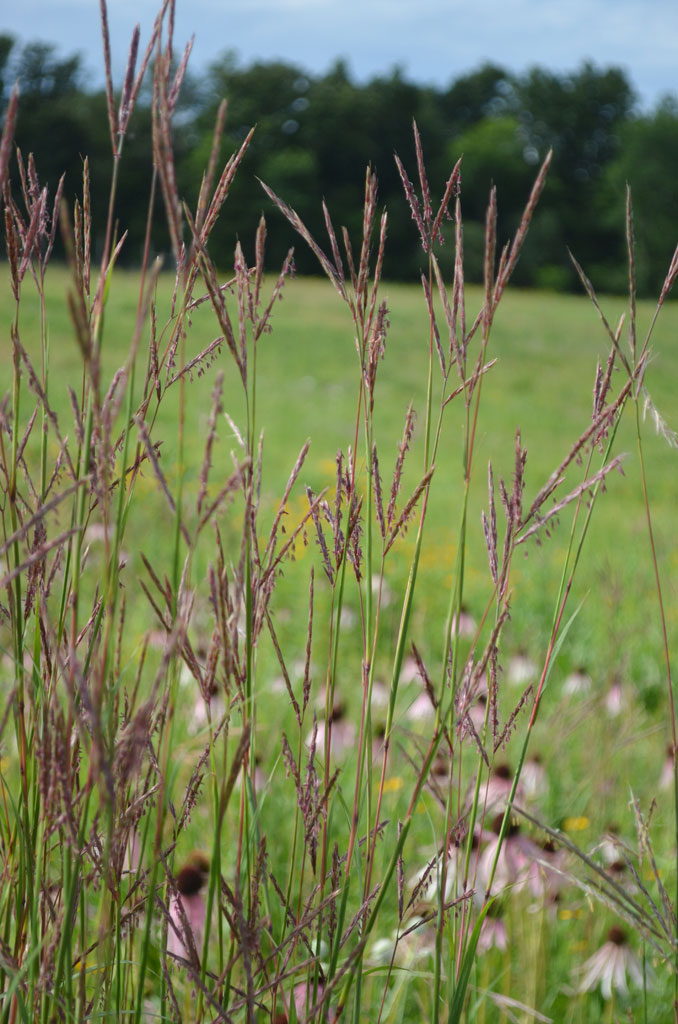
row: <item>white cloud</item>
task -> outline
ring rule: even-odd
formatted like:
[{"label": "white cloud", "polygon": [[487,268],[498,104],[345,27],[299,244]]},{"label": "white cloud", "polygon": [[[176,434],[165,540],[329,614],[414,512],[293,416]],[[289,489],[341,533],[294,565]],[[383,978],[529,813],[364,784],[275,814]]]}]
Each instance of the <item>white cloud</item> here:
[{"label": "white cloud", "polygon": [[[585,57],[604,67],[612,64],[625,66],[634,84],[649,98],[678,87],[675,58],[678,35],[678,4],[673,0],[473,0],[289,0],[177,0],[176,43],[180,49],[193,32],[196,38],[192,67],[197,70],[229,48],[239,52],[243,60],[282,58],[315,72],[323,72],[336,57],[344,57],[358,78],[386,72],[398,63],[414,80],[444,84],[488,59],[517,71],[536,64],[562,71],[576,68]],[[0,30],[16,33],[24,40],[42,39],[54,42],[65,53],[82,50],[92,71],[100,73],[99,13],[97,0],[24,0],[3,6]],[[108,0],[114,62],[121,75],[134,22],[142,23],[142,38],[147,38],[159,5],[158,0]]]}]

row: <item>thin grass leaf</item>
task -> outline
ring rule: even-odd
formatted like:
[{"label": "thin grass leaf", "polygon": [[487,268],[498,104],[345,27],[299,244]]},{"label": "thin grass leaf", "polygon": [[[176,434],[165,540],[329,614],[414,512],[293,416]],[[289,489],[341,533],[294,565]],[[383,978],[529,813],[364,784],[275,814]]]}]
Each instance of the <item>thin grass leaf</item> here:
[{"label": "thin grass leaf", "polygon": [[483,923],[494,901],[490,898],[484,905],[479,914],[466,946],[461,963],[454,990],[454,994],[450,1008],[448,1018],[449,1024],[459,1024],[462,1017],[468,986]]}]

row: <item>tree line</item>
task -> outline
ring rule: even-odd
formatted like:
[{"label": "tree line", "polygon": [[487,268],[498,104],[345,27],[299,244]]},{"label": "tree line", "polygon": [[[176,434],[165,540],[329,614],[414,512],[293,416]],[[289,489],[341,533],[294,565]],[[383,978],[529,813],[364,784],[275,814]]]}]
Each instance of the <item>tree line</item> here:
[{"label": "tree line", "polygon": [[[490,62],[440,88],[413,83],[397,68],[360,85],[341,60],[320,76],[286,62],[243,63],[230,51],[205,71],[186,80],[177,111],[175,135],[178,187],[189,206],[194,206],[211,146],[216,111],[223,96],[228,103],[223,159],[239,146],[251,128],[257,126],[211,244],[214,260],[228,268],[236,236],[251,257],[255,227],[263,211],[268,223],[268,263],[273,269],[293,244],[298,271],[316,273],[316,263],[262,191],[260,178],[297,211],[317,238],[325,237],[321,201],[324,197],[335,221],[360,237],[364,170],[369,163],[378,175],[380,202],[389,212],[385,275],[400,280],[417,279],[424,263],[394,158],[395,152],[416,179],[411,122],[417,120],[431,185],[441,191],[458,157],[462,156],[461,194],[466,271],[470,280],[482,277],[484,218],[490,187],[497,185],[499,243],[507,240],[515,229],[538,168],[549,148],[554,152],[548,182],[514,279],[521,285],[568,290],[578,285],[567,251],[575,255],[599,290],[622,291],[626,283],[625,198],[627,181],[633,192],[638,287],[641,293],[658,290],[678,238],[678,100],[668,95],[651,112],[640,112],[632,86],[623,70],[585,63],[571,73],[557,73],[536,67],[518,75]],[[95,223],[104,223],[111,169],[105,93],[89,86],[81,56],[62,57],[52,45],[35,41],[20,46],[11,36],[0,35],[0,96],[3,110],[16,79],[21,91],[16,143],[24,155],[33,152],[41,182],[53,192],[63,171],[67,199],[81,192],[83,157],[88,156]],[[150,82],[135,112],[120,169],[118,214],[120,229],[128,232],[123,258],[132,265],[140,258],[152,173]],[[152,242],[157,252],[168,252],[168,240],[158,226]]]}]

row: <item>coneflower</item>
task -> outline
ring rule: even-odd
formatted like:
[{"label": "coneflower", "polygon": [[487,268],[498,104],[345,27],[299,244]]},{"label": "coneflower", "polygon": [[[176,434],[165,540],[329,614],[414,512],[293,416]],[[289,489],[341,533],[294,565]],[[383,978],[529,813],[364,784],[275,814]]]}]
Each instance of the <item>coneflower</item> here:
[{"label": "coneflower", "polygon": [[188,723],[189,731],[193,736],[207,727],[209,720],[216,727],[226,712],[226,703],[224,694],[215,682],[213,683],[206,697],[200,693],[196,698],[193,708],[193,713]]},{"label": "coneflower", "polygon": [[669,745],[666,750],[665,758],[663,764],[659,785],[662,790],[668,790],[672,788],[674,783],[674,753],[673,746]]},{"label": "coneflower", "polygon": [[580,666],[568,675],[564,681],[562,691],[564,696],[580,696],[588,694],[591,690],[592,680],[585,668]]},{"label": "coneflower", "polygon": [[553,906],[557,900],[561,889],[569,883],[569,877],[565,874],[568,860],[568,855],[565,849],[557,848],[552,841],[548,840],[536,845],[531,859],[526,868],[526,876],[529,889],[533,896],[547,904]]},{"label": "coneflower", "polygon": [[428,694],[424,689],[414,700],[407,710],[406,714],[409,721],[414,722],[423,722],[432,719],[435,715],[435,709]]},{"label": "coneflower", "polygon": [[452,619],[451,629],[451,633],[453,637],[457,634],[461,637],[471,638],[475,635],[477,628],[477,623],[466,607],[462,606],[457,620],[457,615],[455,614]]},{"label": "coneflower", "polygon": [[538,675],[538,668],[527,652],[521,650],[510,659],[508,666],[507,677],[509,682],[515,686],[524,686],[530,683],[537,681]]},{"label": "coneflower", "polygon": [[[485,785],[481,786],[481,800],[484,806],[486,814],[497,813],[505,809],[511,792],[513,781],[513,771],[507,763],[499,763],[493,768]],[[524,803],[524,791],[520,782],[516,790],[514,802],[520,805]]]},{"label": "coneflower", "polygon": [[[344,705],[336,703],[333,708],[330,717],[331,741],[331,750],[335,759],[340,759],[351,750],[355,748],[356,740],[356,729],[354,723],[347,718]],[[318,721],[316,739],[316,750],[319,755],[324,755],[327,744],[327,739],[325,733],[325,719]],[[306,746],[311,747],[313,733],[311,731],[306,738]]]},{"label": "coneflower", "polygon": [[531,801],[535,801],[544,796],[548,790],[548,780],[546,770],[539,754],[535,753],[527,758],[524,763],[520,779],[520,785],[524,792],[526,798]]},{"label": "coneflower", "polygon": [[300,982],[294,987],[293,996],[296,1020],[301,1024],[307,1024],[312,1020],[322,1019],[332,1023],[337,1020],[336,1010],[330,1007],[326,1009],[324,1016],[318,1017],[309,1015],[309,1011],[323,999],[324,985],[319,981],[314,991],[313,985],[306,982]]},{"label": "coneflower", "polygon": [[481,927],[477,948],[479,955],[492,949],[496,949],[502,952],[506,951],[508,944],[508,936],[503,914],[503,909],[500,901],[495,901],[490,907]]},{"label": "coneflower", "polygon": [[628,993],[628,981],[639,988],[643,982],[643,968],[641,962],[628,943],[625,931],[617,926],[610,928],[604,945],[586,961],[578,971],[582,976],[578,988],[579,993],[592,991],[600,985],[601,992],[604,999],[610,999],[614,990],[625,997]]},{"label": "coneflower", "polygon": [[190,960],[194,960],[194,953],[199,956],[202,949],[205,925],[206,906],[202,891],[209,872],[209,861],[203,854],[194,852],[174,879],[178,895],[171,898],[167,942],[167,951],[174,956]]},{"label": "coneflower", "polygon": [[612,717],[616,717],[623,711],[626,704],[626,695],[622,687],[621,682],[616,676],[612,681],[605,696],[605,707],[608,714]]},{"label": "coneflower", "polygon": [[[528,867],[540,852],[536,844],[522,833],[518,824],[510,823],[505,833],[498,857],[491,892],[494,896],[508,887],[518,890],[524,886],[528,880]],[[503,813],[498,813],[493,823],[491,836],[479,859],[477,877],[477,897],[481,897],[488,887],[497,851],[503,818]]]}]

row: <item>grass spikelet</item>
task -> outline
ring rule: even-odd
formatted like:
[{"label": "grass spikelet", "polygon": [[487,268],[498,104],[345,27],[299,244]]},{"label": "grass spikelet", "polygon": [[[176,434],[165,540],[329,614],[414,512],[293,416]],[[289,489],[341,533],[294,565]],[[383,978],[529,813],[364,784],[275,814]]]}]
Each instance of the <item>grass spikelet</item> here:
[{"label": "grass spikelet", "polygon": [[[323,269],[341,297],[346,301],[347,297],[343,281],[343,272],[339,269],[340,265],[334,266],[319,246],[295,211],[280,199],[264,182],[260,181],[262,187],[270,199],[286,218],[293,227],[307,243],[320,263]],[[335,239],[333,247],[337,244]]]},{"label": "grass spikelet", "polygon": [[19,88],[17,82],[12,89],[7,109],[5,113],[2,135],[0,142],[0,193],[4,193],[5,184],[8,174],[9,161],[16,123],[19,100]]},{"label": "grass spikelet", "polygon": [[399,445],[394,471],[386,517],[386,526],[391,532],[395,515],[396,501],[401,485],[402,474],[405,458],[410,445],[414,429],[416,416],[411,402],[406,414],[403,437]]},{"label": "grass spikelet", "polygon": [[109,126],[113,157],[118,154],[119,129],[117,111],[115,106],[111,64],[110,38],[108,20],[108,14],[106,0],[100,0],[100,13],[102,34],[107,106]]}]

